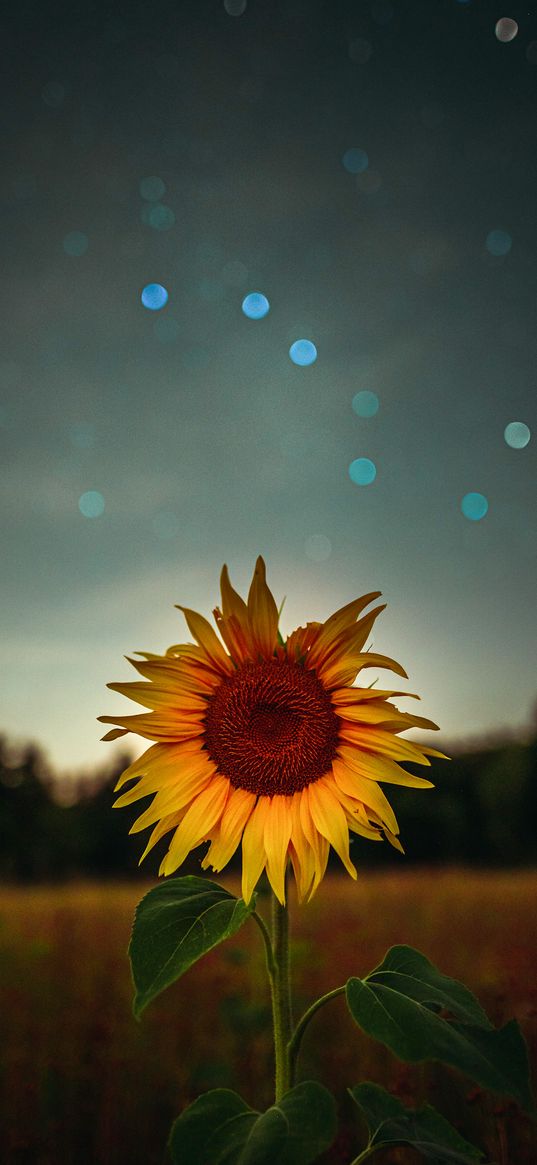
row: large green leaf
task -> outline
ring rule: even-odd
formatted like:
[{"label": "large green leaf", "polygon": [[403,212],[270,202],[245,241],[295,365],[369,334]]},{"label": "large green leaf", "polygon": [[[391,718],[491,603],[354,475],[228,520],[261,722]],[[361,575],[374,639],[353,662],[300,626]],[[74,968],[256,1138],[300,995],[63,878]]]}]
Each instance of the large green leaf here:
[{"label": "large green leaf", "polygon": [[369,1129],[369,1145],[377,1147],[398,1144],[407,1144],[418,1150],[433,1165],[473,1165],[484,1155],[480,1150],[465,1140],[442,1115],[429,1105],[417,1111],[406,1108],[400,1101],[376,1084],[365,1082],[349,1090],[351,1096],[364,1113]]},{"label": "large green leaf", "polygon": [[190,966],[215,946],[236,932],[254,909],[255,895],[248,906],[213,881],[193,876],[165,880],[148,892],[138,905],[136,910],[129,952],[136,993],[133,1009],[137,1019],[150,1001],[188,970]]},{"label": "large green leaf", "polygon": [[[528,1111],[535,1111],[529,1080],[527,1048],[516,1021],[511,1021],[500,1029],[494,1029],[476,999],[464,985],[443,975],[419,952],[405,946],[392,947],[382,964],[364,979],[351,978],[346,985],[347,1002],[354,1019],[366,1033],[384,1043],[403,1061],[438,1060],[460,1069],[482,1086],[513,1097]],[[450,1014],[441,1016],[440,1010]]]},{"label": "large green leaf", "polygon": [[235,1093],[226,1089],[216,1089],[201,1096],[175,1121],[170,1135],[169,1146],[173,1165],[276,1165],[310,1165],[331,1143],[336,1133],[336,1112],[334,1099],[323,1086],[315,1082],[303,1082],[286,1094],[279,1103],[261,1114],[252,1109]]}]

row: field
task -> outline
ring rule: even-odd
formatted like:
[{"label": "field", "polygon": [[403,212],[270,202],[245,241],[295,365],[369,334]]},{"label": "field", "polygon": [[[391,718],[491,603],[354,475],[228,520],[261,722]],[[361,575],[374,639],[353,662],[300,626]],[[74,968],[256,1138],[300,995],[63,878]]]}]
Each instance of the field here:
[{"label": "field", "polygon": [[[236,1088],[255,1108],[270,1105],[272,1073],[268,1001],[261,938],[253,923],[208,956],[149,1007],[138,1024],[131,1016],[132,987],[126,953],[134,905],[150,885],[70,884],[55,887],[5,888],[0,891],[0,1043],[2,1160],[11,1165],[162,1165],[170,1121],[201,1091],[218,1085]],[[311,905],[292,914],[295,1013],[319,994],[373,968],[392,944],[405,941],[425,952],[444,972],[463,979],[474,990],[496,1025],[516,1016],[528,1041],[534,1074],[537,1061],[537,873],[416,869],[400,874],[376,872],[358,880],[327,878]],[[498,1165],[533,1165],[537,1159],[537,1129],[510,1101],[479,1092],[468,1080],[439,1066],[405,1066],[354,1028],[339,997],[318,1013],[304,1040],[299,1075],[321,1080],[337,1093],[341,1106],[342,1132],[324,1165],[349,1162],[364,1141],[345,1097],[345,1087],[369,1078],[389,1088],[408,1104],[427,1097]],[[379,1165],[404,1165],[423,1160],[407,1149],[378,1152]]]}]

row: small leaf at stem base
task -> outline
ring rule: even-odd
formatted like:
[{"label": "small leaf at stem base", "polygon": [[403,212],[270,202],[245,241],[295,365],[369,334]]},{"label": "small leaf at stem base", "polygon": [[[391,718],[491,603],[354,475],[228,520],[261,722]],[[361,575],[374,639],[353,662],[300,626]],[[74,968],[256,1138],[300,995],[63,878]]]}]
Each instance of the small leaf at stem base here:
[{"label": "small leaf at stem base", "polygon": [[169,1144],[173,1165],[276,1165],[309,1165],[331,1144],[336,1132],[336,1111],[334,1099],[324,1087],[316,1082],[303,1082],[291,1090],[276,1104],[262,1114],[252,1109],[236,1093],[226,1089],[217,1089],[200,1096],[181,1114],[172,1127]]}]

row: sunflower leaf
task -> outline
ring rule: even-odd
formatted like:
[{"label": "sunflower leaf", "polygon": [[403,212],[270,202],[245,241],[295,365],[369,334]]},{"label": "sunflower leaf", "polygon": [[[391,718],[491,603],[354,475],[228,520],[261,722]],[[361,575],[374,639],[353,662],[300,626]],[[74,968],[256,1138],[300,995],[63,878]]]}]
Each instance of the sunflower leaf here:
[{"label": "sunflower leaf", "polygon": [[248,906],[213,881],[193,876],[166,879],[147,893],[137,906],[129,949],[129,954],[136,993],[133,1006],[134,1015],[138,1019],[144,1009],[159,993],[178,979],[200,958],[218,944],[235,933],[250,915],[255,906],[255,895]]},{"label": "sunflower leaf", "polygon": [[291,1090],[277,1103],[262,1114],[250,1108],[240,1096],[228,1089],[216,1089],[197,1098],[174,1123],[170,1134],[169,1147],[173,1165],[275,1165],[309,1165],[331,1144],[336,1132],[336,1109],[334,1099],[324,1087],[316,1082],[305,1081]]},{"label": "sunflower leaf", "polygon": [[365,1115],[369,1131],[369,1144],[371,1148],[399,1144],[407,1144],[419,1151],[433,1165],[472,1165],[484,1155],[481,1150],[467,1142],[439,1112],[429,1105],[419,1110],[408,1109],[395,1097],[377,1085],[370,1082],[365,1082],[347,1091]]},{"label": "sunflower leaf", "polygon": [[517,1023],[513,1020],[500,1029],[495,1029],[470,991],[461,983],[441,974],[425,956],[408,946],[395,946],[389,950],[383,962],[364,979],[351,978],[346,985],[347,1004],[355,1021],[369,1035],[385,1044],[402,1060],[412,1062],[435,1060],[459,1069],[483,1087],[512,1097],[529,1112],[536,1113],[530,1086],[527,1048]]}]

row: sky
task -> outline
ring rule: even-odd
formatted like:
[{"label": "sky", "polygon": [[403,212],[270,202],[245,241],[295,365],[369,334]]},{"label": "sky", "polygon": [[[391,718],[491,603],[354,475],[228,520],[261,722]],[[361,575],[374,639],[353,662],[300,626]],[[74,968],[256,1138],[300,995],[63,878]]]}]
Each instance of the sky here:
[{"label": "sky", "polygon": [[[21,1],[4,20],[2,213],[3,337],[0,356],[1,730],[13,741],[35,740],[63,774],[109,762],[121,744],[103,744],[97,714],[136,710],[105,684],[136,676],[123,657],[137,651],[160,651],[189,637],[177,603],[209,614],[218,601],[219,570],[226,561],[236,588],[247,589],[258,553],[264,556],[285,633],[369,591],[381,591],[388,608],[377,621],[371,646],[399,660],[446,744],[500,731],[527,732],[536,704],[535,664],[537,269],[537,17],[533,6],[474,0],[182,0],[110,5],[90,0],[38,5]],[[270,310],[257,320],[245,313],[252,292],[265,296]],[[312,363],[296,364],[289,349],[302,339]],[[164,288],[165,306],[151,308],[151,285]],[[134,756],[145,743],[131,737]]]}]

